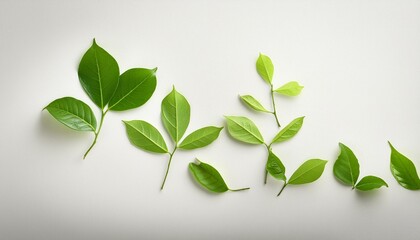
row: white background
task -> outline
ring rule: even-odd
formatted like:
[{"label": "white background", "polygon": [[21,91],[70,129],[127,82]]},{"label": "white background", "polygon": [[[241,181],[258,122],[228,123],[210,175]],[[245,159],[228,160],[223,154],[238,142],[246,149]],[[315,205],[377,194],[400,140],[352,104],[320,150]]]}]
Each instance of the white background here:
[{"label": "white background", "polygon": [[[0,127],[0,239],[382,239],[419,239],[420,210],[419,193],[402,189],[389,172],[389,140],[420,168],[419,134],[420,130],[420,13],[420,1],[295,1],[213,1],[52,1],[2,1],[0,5]],[[223,115],[244,115],[254,120],[268,142],[278,130],[271,115],[253,113],[238,100],[238,94],[252,94],[268,107],[270,102],[267,86],[256,73],[255,62],[259,52],[269,55],[275,66],[275,87],[296,79],[305,87],[300,96],[292,99],[276,97],[282,125],[299,116],[306,116],[302,131],[291,141],[273,147],[286,165],[288,176],[304,161],[313,157],[329,160],[322,178],[313,184],[286,188],[281,197],[275,197],[282,184],[271,180],[263,186],[263,170],[267,154],[263,147],[243,144],[233,141],[224,130],[218,140],[207,148],[176,153],[164,192],[159,190],[167,162],[167,155],[150,154],[136,148],[129,143],[121,120],[144,119],[154,124],[169,142],[160,120],[160,102],[174,85],[189,100],[192,110],[190,126],[186,133],[207,125],[224,125]],[[84,162],[81,157],[92,141],[93,135],[71,131],[57,122],[42,108],[58,97],[73,96],[91,105],[98,117],[100,113],[81,88],[77,75],[78,62],[94,38],[119,61],[121,72],[133,67],[158,67],[158,86],[151,100],[140,108],[125,112],[108,114],[97,144]],[[361,176],[373,174],[381,177],[389,183],[389,188],[367,193],[353,191],[337,182],[332,173],[333,163],[338,154],[338,141],[352,148],[360,160]],[[186,166],[196,157],[215,166],[231,188],[251,187],[251,191],[216,195],[207,193],[192,181]]]}]

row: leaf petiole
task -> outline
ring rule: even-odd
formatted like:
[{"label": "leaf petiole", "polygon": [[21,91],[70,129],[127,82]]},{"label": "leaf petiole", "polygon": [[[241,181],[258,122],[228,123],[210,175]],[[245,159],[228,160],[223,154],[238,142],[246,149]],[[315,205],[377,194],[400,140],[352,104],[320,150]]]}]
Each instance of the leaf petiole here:
[{"label": "leaf petiole", "polygon": [[170,167],[173,156],[176,151],[178,146],[176,145],[178,144],[176,144],[172,152],[171,153],[167,153],[170,155],[166,171],[164,179],[161,186],[161,190],[163,190],[167,177]]},{"label": "leaf petiole", "polygon": [[271,113],[274,115],[276,122],[278,126],[278,127],[282,127],[281,126],[279,122],[276,110],[276,107],[274,97],[274,91],[272,83],[270,86],[271,98],[272,102],[273,110]]},{"label": "leaf petiole", "polygon": [[229,189],[229,191],[236,192],[240,191],[249,190],[250,189],[248,186],[247,188],[235,189]]},{"label": "leaf petiole", "polygon": [[285,188],[288,184],[289,183],[284,182],[284,184],[277,196],[281,196],[280,195]]},{"label": "leaf petiole", "polygon": [[102,127],[105,116],[109,109],[105,110],[107,111],[102,111],[101,113],[101,117],[99,126],[97,132],[94,132],[95,136],[93,141],[91,145],[86,152],[83,157],[83,159],[85,159],[87,155],[96,143],[97,139]]}]

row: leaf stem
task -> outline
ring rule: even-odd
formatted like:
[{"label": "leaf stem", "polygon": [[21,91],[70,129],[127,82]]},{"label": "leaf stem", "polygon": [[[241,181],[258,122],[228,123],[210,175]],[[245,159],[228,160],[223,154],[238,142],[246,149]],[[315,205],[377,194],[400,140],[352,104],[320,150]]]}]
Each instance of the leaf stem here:
[{"label": "leaf stem", "polygon": [[167,177],[170,167],[172,159],[173,156],[176,151],[178,146],[176,145],[178,144],[176,144],[172,152],[168,154],[170,155],[170,156],[166,171],[165,176],[163,182],[161,186],[161,190],[163,190]]},{"label": "leaf stem", "polygon": [[279,122],[276,110],[276,107],[274,97],[274,93],[273,86],[271,83],[271,90],[270,88],[271,93],[271,97],[273,109],[273,112],[271,112],[274,116],[277,124],[279,128],[280,126],[281,128],[281,126]]},{"label": "leaf stem", "polygon": [[91,145],[86,152],[83,157],[83,159],[85,159],[87,155],[96,143],[97,139],[102,127],[105,116],[108,111],[108,109],[105,111],[102,110],[101,115],[100,124],[98,129],[95,133],[94,131],[95,136],[93,141]]},{"label": "leaf stem", "polygon": [[[266,166],[265,169],[264,184],[265,184],[267,183],[268,173]],[[268,154],[270,154],[271,143],[270,145],[268,145],[264,143],[265,147],[266,146]],[[267,162],[266,165],[267,167]]]},{"label": "leaf stem", "polygon": [[277,196],[279,196],[288,184],[285,182],[283,186]]},{"label": "leaf stem", "polygon": [[249,190],[250,189],[248,186],[247,188],[235,189],[229,189],[229,191],[236,192],[240,191]]}]

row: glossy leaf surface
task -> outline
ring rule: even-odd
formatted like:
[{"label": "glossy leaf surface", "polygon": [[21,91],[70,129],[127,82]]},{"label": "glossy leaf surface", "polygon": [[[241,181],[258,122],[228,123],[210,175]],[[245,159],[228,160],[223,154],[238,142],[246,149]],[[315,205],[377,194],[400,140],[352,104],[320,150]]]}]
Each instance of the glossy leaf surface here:
[{"label": "glossy leaf surface", "polygon": [[304,117],[300,117],[295,119],[282,129],[279,132],[274,138],[272,142],[273,143],[279,143],[290,139],[296,135],[298,133],[302,126],[303,125]]},{"label": "glossy leaf surface", "polygon": [[117,62],[111,55],[98,45],[97,45],[95,39],[92,45],[83,56],[79,65],[78,72],[79,79],[83,88],[92,100],[99,108],[104,109],[113,95],[117,87],[119,79],[119,68]]},{"label": "glossy leaf surface", "polygon": [[301,92],[304,87],[300,85],[299,84],[299,83],[295,81],[292,81],[287,83],[275,90],[273,91],[282,95],[289,96],[298,96]]},{"label": "glossy leaf surface", "polygon": [[132,144],[144,150],[157,153],[167,153],[168,151],[167,146],[162,136],[158,130],[153,126],[145,121],[139,120],[134,120],[130,121],[123,121],[126,127],[126,131],[129,139]]},{"label": "glossy leaf surface", "polygon": [[286,180],[285,171],[285,167],[279,158],[271,151],[269,151],[268,160],[267,159],[266,169],[270,175],[279,180],[287,181]]},{"label": "glossy leaf surface", "polygon": [[416,168],[412,161],[395,149],[391,143],[389,143],[391,150],[391,163],[390,165],[392,174],[399,184],[404,188],[412,190],[416,190],[420,189],[420,180],[418,176]]},{"label": "glossy leaf surface", "polygon": [[157,69],[134,68],[126,71],[120,77],[118,86],[114,94],[109,103],[109,110],[120,111],[136,108],[146,103],[150,99],[154,92],[156,87],[156,78],[155,73]]},{"label": "glossy leaf surface", "polygon": [[208,190],[212,192],[220,193],[228,191],[229,189],[224,180],[220,174],[215,168],[208,164],[201,162],[197,160],[198,162],[199,163],[194,163],[192,161],[189,165],[189,170],[192,175],[197,182],[203,187]]},{"label": "glossy leaf surface", "polygon": [[340,154],[337,159],[334,165],[333,170],[335,177],[340,180],[343,184],[352,186],[356,186],[355,185],[359,176],[360,171],[359,170],[359,164],[358,160],[354,154],[352,150],[345,145],[339,142],[339,146],[341,150]]},{"label": "glossy leaf surface", "polygon": [[382,179],[378,177],[374,176],[366,176],[359,181],[355,187],[356,187],[356,189],[363,191],[368,191],[379,188],[383,186],[384,186],[388,187],[387,183]]},{"label": "glossy leaf surface", "polygon": [[65,97],[63,98],[57,99],[52,102],[44,108],[57,120],[68,127],[75,130],[80,131],[95,131],[97,124],[95,116],[89,106],[83,102],[77,99],[70,97]]},{"label": "glossy leaf surface", "polygon": [[273,63],[269,57],[260,53],[260,54],[257,60],[256,65],[257,71],[261,78],[269,84],[271,85],[272,79],[273,79],[274,69]]},{"label": "glossy leaf surface", "polygon": [[264,142],[263,138],[260,132],[255,124],[249,119],[245,117],[237,116],[225,116],[227,123],[228,131],[231,136],[236,139],[243,142],[251,144],[263,144]]},{"label": "glossy leaf surface", "polygon": [[208,126],[210,127],[205,127],[197,130],[190,134],[180,143],[179,148],[184,149],[194,149],[204,147],[210,144],[217,139],[223,127],[218,128],[220,127]]},{"label": "glossy leaf surface", "polygon": [[175,86],[172,91],[162,100],[161,107],[161,118],[164,126],[170,135],[173,140],[177,143],[181,139],[185,132],[189,124],[190,118],[190,106],[188,102],[185,97],[175,90]]},{"label": "glossy leaf surface", "polygon": [[241,99],[247,106],[256,111],[264,112],[268,113],[272,113],[264,107],[260,102],[253,97],[249,95],[243,95],[245,96],[240,96]]},{"label": "glossy leaf surface", "polygon": [[327,161],[318,159],[312,159],[305,162],[294,172],[290,178],[290,179],[287,184],[297,185],[310,183],[316,181],[322,174],[326,165]]}]

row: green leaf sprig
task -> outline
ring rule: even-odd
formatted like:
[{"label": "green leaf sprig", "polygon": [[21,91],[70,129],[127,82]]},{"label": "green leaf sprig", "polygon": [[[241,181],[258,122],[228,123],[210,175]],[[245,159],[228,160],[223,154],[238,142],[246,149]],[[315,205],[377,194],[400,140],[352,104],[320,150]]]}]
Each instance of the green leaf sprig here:
[{"label": "green leaf sprig", "polygon": [[367,176],[363,178],[357,183],[359,176],[360,171],[359,163],[357,158],[351,149],[345,145],[339,142],[339,146],[341,151],[334,165],[333,170],[334,176],[341,182],[345,185],[353,186],[352,189],[356,188],[358,190],[367,191],[379,188],[383,186],[388,187],[387,183],[379,177],[373,176]]},{"label": "green leaf sprig", "polygon": [[[272,145],[275,143],[280,143],[288,140],[294,137],[300,130],[303,124],[304,117],[299,117],[295,119],[278,131],[274,138],[269,143],[265,143],[264,139],[255,123],[247,117],[239,116],[225,116],[229,133],[234,139],[248,144],[259,145],[264,145],[267,150],[268,154],[265,171],[264,183],[267,183],[268,173],[275,178],[284,182],[283,187],[280,191],[279,195],[287,185],[300,184],[304,184],[296,179],[298,175],[312,180],[304,183],[308,183],[314,181],[320,177],[325,167],[326,161],[317,159],[312,159],[307,161],[299,168],[287,183],[285,173],[285,167],[278,157],[272,151]],[[256,63],[257,72],[264,81],[270,85],[270,92],[273,110],[268,110],[257,100],[253,96],[247,95],[240,96],[241,99],[247,106],[256,111],[270,113],[274,116],[278,127],[281,127],[279,121],[277,114],[274,97],[274,93],[278,93],[285,96],[298,96],[303,88],[296,82],[289,82],[275,90],[272,83],[274,71],[274,67],[270,58],[260,53]],[[310,170],[304,174],[301,174],[301,168],[305,169],[309,168]]]},{"label": "green leaf sprig", "polygon": [[161,186],[161,190],[163,189],[167,178],[173,156],[178,149],[188,150],[205,147],[217,139],[223,127],[208,126],[197,130],[190,134],[181,141],[183,136],[186,131],[190,121],[190,105],[185,97],[174,88],[162,101],[161,106],[161,119],[166,130],[169,134],[174,144],[172,151],[169,151],[165,141],[163,137],[157,129],[152,125],[144,121],[140,120],[124,121],[128,137],[132,144],[144,150],[151,152],[169,154],[169,160],[164,179]]},{"label": "green leaf sprig", "polygon": [[229,191],[237,192],[238,191],[249,190],[249,187],[245,188],[237,189],[230,189],[225,182],[223,178],[217,170],[212,166],[197,159],[196,160],[197,163],[191,162],[189,165],[189,171],[195,180],[204,188],[211,192],[217,193],[221,193]]},{"label": "green leaf sprig", "polygon": [[420,190],[420,180],[415,166],[412,161],[395,149],[393,145],[389,142],[388,142],[391,149],[390,166],[392,174],[398,183],[403,187],[410,190]]},{"label": "green leaf sprig", "polygon": [[94,133],[94,139],[91,145],[83,156],[84,160],[96,142],[102,127],[105,116],[109,111],[123,111],[139,107],[146,103],[154,93],[157,83],[155,74],[158,68],[151,69],[139,68],[129,69],[121,75],[117,61],[106,51],[98,45],[94,39],[92,45],[83,56],[80,62],[78,70],[78,74],[80,82],[84,90],[90,98],[101,111],[99,126],[97,126],[97,122],[92,110],[87,104],[77,99],[71,97],[67,97],[56,99],[44,108],[57,120],[71,129],[79,131],[88,131]]},{"label": "green leaf sprig", "polygon": [[273,63],[269,57],[260,53],[256,63],[256,67],[257,71],[260,76],[270,87],[270,93],[272,105],[272,110],[267,110],[257,99],[250,95],[240,95],[240,99],[249,107],[254,110],[260,112],[269,113],[273,115],[279,128],[281,127],[277,113],[275,101],[274,97],[274,93],[289,97],[298,96],[301,92],[303,88],[298,82],[294,81],[289,82],[276,89],[274,87],[272,81],[273,81],[274,69]]}]

